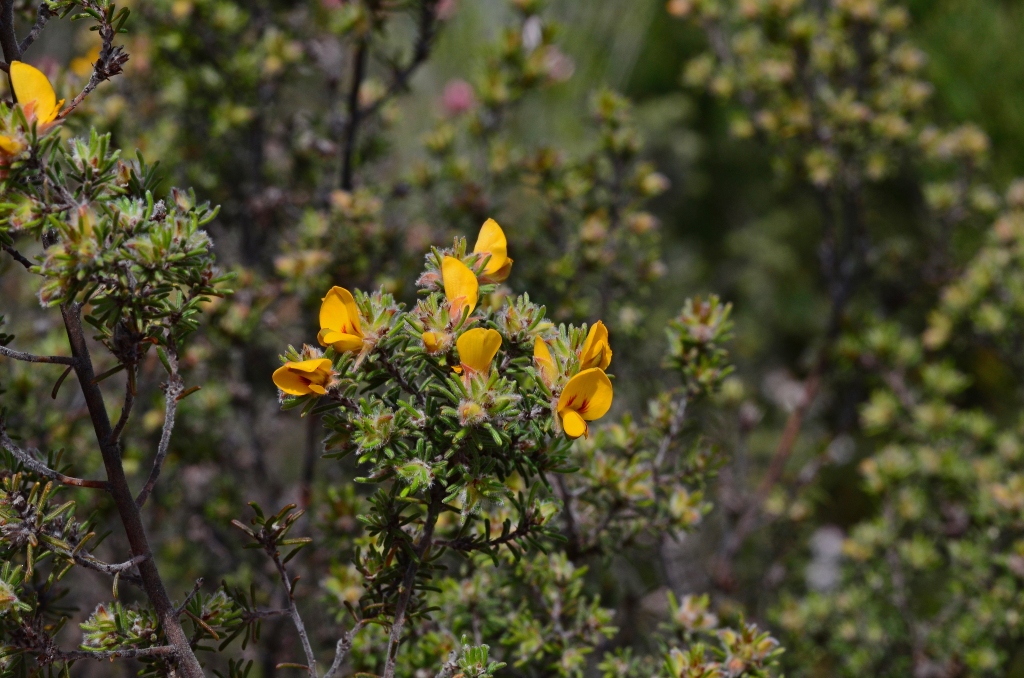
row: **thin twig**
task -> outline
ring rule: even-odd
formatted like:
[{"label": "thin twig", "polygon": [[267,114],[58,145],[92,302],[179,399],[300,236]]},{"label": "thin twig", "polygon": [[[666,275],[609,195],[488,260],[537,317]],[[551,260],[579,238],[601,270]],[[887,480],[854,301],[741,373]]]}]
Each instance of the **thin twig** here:
[{"label": "thin twig", "polygon": [[682,397],[674,406],[670,421],[668,433],[662,438],[654,463],[655,472],[660,469],[673,440],[677,437],[684,421],[688,402],[687,397]]},{"label": "thin twig", "polygon": [[446,548],[460,552],[466,552],[482,550],[497,547],[527,536],[531,533],[536,525],[528,522],[518,526],[515,530],[508,533],[507,535],[490,540],[482,540],[471,537],[462,537],[451,540],[435,540],[434,545],[441,548]]},{"label": "thin twig", "polygon": [[815,366],[805,383],[801,399],[789,417],[766,475],[762,480],[752,499],[731,532],[724,541],[715,568],[715,578],[720,586],[727,589],[732,588],[732,561],[750,532],[754,529],[760,516],[764,503],[781,477],[787,461],[791,455],[808,410],[816,397],[826,363],[826,353],[823,349]]},{"label": "thin twig", "polygon": [[29,453],[22,450],[11,440],[6,431],[5,423],[0,419],[0,445],[9,452],[29,470],[39,475],[67,486],[106,490],[110,489],[106,481],[81,479],[64,475],[48,467]]},{"label": "thin twig", "polygon": [[418,68],[428,59],[437,33],[437,6],[440,0],[422,0],[418,25],[417,39],[410,62],[403,67],[394,70],[389,84],[383,95],[360,111],[360,118],[365,119],[374,114],[392,97],[408,88],[409,81]]},{"label": "thin twig", "polygon": [[184,384],[177,374],[177,359],[173,352],[168,351],[168,358],[173,371],[165,388],[165,417],[160,440],[150,475],[145,485],[136,497],[135,502],[137,507],[142,508],[153,490],[160,475],[164,461],[168,452],[171,434],[174,427],[177,404],[177,397],[182,393]]},{"label": "thin twig", "polygon": [[12,246],[3,243],[2,249],[10,254],[14,260],[21,264],[25,268],[30,270],[34,264],[26,258],[16,249]]},{"label": "thin twig", "polygon": [[422,407],[426,404],[425,395],[422,390],[417,388],[412,384],[408,380],[394,364],[390,360],[383,350],[378,350],[378,354],[384,367],[401,388],[416,399],[417,404]]},{"label": "thin twig", "polygon": [[60,120],[66,117],[82,103],[85,99],[102,81],[94,71],[86,85],[80,93],[58,114],[57,119]]},{"label": "thin twig", "polygon": [[860,358],[861,365],[870,370],[878,373],[900,401],[900,402],[907,411],[912,411],[917,405],[916,399],[905,381],[904,375],[900,371],[888,369],[881,365],[875,356],[867,355]]},{"label": "thin twig", "polygon": [[247,623],[253,621],[281,616],[286,616],[290,615],[290,610],[286,609],[273,609],[269,610],[255,610],[242,614],[242,620]]},{"label": "thin twig", "polygon": [[176,648],[170,645],[156,647],[105,651],[96,651],[82,650],[57,652],[53,658],[57,661],[72,661],[84,659],[103,660],[118,658],[135,658],[151,656],[173,656],[177,654]]},{"label": "thin twig", "polygon": [[565,517],[566,531],[568,532],[569,546],[568,550],[570,558],[574,558],[582,548],[582,543],[573,508],[573,503],[575,498],[570,492],[565,481],[563,474],[554,474],[554,483],[557,488],[562,500],[563,508],[563,512]]},{"label": "thin twig", "polygon": [[141,556],[137,556],[126,562],[115,564],[106,563],[95,558],[89,555],[73,554],[73,558],[76,564],[108,575],[119,575],[119,581],[126,582],[136,586],[142,587],[142,581],[140,577],[126,572],[129,569],[136,566],[150,557],[150,554],[145,554]]},{"label": "thin twig", "polygon": [[38,6],[36,22],[29,33],[20,44],[19,49],[22,54],[31,46],[41,33],[47,22],[53,15],[49,7],[48,2],[44,1]]},{"label": "thin twig", "polygon": [[393,70],[391,80],[383,95],[365,107],[359,106],[359,91],[365,78],[367,61],[369,56],[369,38],[361,39],[356,48],[353,61],[353,76],[347,100],[348,115],[344,128],[341,186],[342,190],[351,190],[354,183],[354,154],[358,138],[358,129],[362,122],[374,115],[394,96],[408,88],[409,81],[418,68],[428,59],[437,33],[437,6],[440,0],[421,0],[416,42],[409,62],[404,66]]},{"label": "thin twig", "polygon": [[[126,380],[126,390],[123,407],[119,418],[111,434],[112,438],[109,444],[116,444],[127,423],[131,413],[135,399],[135,394],[132,387],[133,378],[130,374]],[[129,366],[127,370],[134,370],[135,366]]]},{"label": "thin twig", "polygon": [[405,621],[406,612],[414,589],[415,577],[422,559],[432,543],[434,529],[443,502],[444,492],[441,483],[436,483],[432,491],[431,501],[428,507],[420,543],[414,547],[414,556],[409,563],[402,581],[398,599],[396,603],[395,617],[391,627],[388,644],[385,668],[383,678],[394,678],[396,666],[398,648]]},{"label": "thin twig", "polygon": [[4,356],[10,358],[21,361],[35,363],[58,364],[73,366],[77,364],[75,357],[53,356],[39,356],[14,350],[0,345],[0,356]]},{"label": "thin twig", "polygon": [[[99,57],[93,65],[93,70],[88,82],[81,92],[72,100],[68,106],[59,113],[58,119],[63,119],[68,115],[101,83],[123,72],[123,65],[128,59],[128,55],[121,48],[113,46],[113,41],[116,36],[115,29],[108,20],[104,19],[98,28],[102,43]],[[92,8],[105,17],[106,13],[102,8],[94,7],[92,2],[85,1],[82,5]]]},{"label": "thin twig", "polygon": [[336,674],[341,668],[344,661],[351,649],[353,645],[355,637],[362,629],[366,622],[360,620],[351,630],[343,635],[337,642],[335,656],[331,666],[325,674],[323,678],[335,678]]},{"label": "thin twig", "polygon": [[363,37],[355,48],[353,71],[353,75],[348,98],[348,117],[346,121],[342,160],[341,189],[349,191],[353,189],[354,155],[358,132],[358,128],[362,118],[362,109],[359,104],[359,92],[365,77],[369,48],[369,37]]},{"label": "thin twig", "polygon": [[302,619],[294,599],[292,581],[289,577],[287,570],[280,556],[280,552],[276,550],[276,545],[272,542],[268,542],[263,546],[272,559],[277,569],[288,596],[288,608],[289,614],[300,638],[307,661],[307,667],[309,674],[312,678],[318,678],[316,666],[316,660]]},{"label": "thin twig", "polygon": [[195,582],[193,588],[186,597],[182,604],[177,607],[176,612],[179,616],[180,615],[199,591],[203,582],[203,578],[198,578]]}]

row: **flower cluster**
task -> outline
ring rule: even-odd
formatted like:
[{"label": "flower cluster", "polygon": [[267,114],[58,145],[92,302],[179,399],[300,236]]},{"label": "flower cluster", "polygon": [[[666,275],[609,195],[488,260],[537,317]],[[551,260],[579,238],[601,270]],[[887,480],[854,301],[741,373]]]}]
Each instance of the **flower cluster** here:
[{"label": "flower cluster", "polygon": [[[543,311],[524,297],[507,301],[501,313],[479,312],[480,299],[508,277],[512,266],[503,229],[491,218],[483,224],[472,252],[466,252],[465,240],[457,239],[450,250],[433,250],[427,257],[427,267],[418,282],[427,296],[406,314],[385,294],[366,295],[339,287],[331,288],[321,302],[318,342],[335,356],[355,355],[350,368],[356,371],[366,358],[380,357],[388,370],[401,369],[389,362],[388,351],[380,343],[393,333],[406,334],[416,342],[406,349],[408,357],[421,356],[435,369],[449,368],[458,378],[446,377],[456,404],[447,408],[464,427],[499,424],[506,428],[517,420],[537,416],[530,412],[515,411],[523,386],[506,374],[518,358],[521,365],[525,346],[533,343],[532,391],[546,398],[557,427],[571,439],[589,435],[588,423],[604,416],[612,406],[613,390],[606,372],[612,357],[606,326],[599,320],[586,333],[586,328],[562,327],[556,332],[551,324],[543,322]],[[273,374],[274,382],[286,396],[336,395],[342,383],[332,360],[311,347],[304,347],[301,360],[288,360]],[[530,325],[522,331],[515,331],[522,315],[530,315]],[[423,402],[424,392],[409,384],[410,393]],[[506,353],[496,367],[495,359],[504,344]]]}]

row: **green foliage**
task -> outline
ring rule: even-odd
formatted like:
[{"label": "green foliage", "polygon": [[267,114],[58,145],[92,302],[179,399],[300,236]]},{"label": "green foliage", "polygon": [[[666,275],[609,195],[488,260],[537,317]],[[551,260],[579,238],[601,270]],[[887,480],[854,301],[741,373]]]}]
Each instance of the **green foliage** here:
[{"label": "green foliage", "polygon": [[[985,17],[1015,18],[1014,9],[973,7],[943,40],[949,4],[867,0],[506,2],[153,0],[128,10],[100,0],[15,4],[21,25],[35,25],[20,49],[0,16],[3,59],[38,63],[68,104],[54,121],[29,100],[0,104],[0,358],[4,404],[0,435],[0,676],[92,675],[84,660],[113,660],[146,676],[468,676],[661,678],[792,675],[1013,675],[1019,663],[1024,566],[1020,408],[1024,183],[1007,181],[1016,154],[1011,125],[997,116],[1014,98],[980,90],[1015,73],[1005,37]],[[67,44],[91,50],[57,75],[42,59],[55,18],[86,19]],[[639,53],[632,78],[603,83],[592,64],[628,74]],[[949,74],[984,69],[968,84]]]}]

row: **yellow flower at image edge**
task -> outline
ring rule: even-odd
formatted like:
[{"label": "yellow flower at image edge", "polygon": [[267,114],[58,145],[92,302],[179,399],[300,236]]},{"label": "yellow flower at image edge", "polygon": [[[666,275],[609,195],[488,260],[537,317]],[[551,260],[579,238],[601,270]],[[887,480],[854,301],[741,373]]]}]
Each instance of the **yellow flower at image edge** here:
[{"label": "yellow flower at image edge", "polygon": [[590,329],[580,354],[580,371],[586,370],[594,367],[606,370],[611,361],[612,353],[608,339],[609,335],[607,330],[602,321],[597,321]]},{"label": "yellow flower at image edge", "polygon": [[445,256],[442,262],[442,274],[445,294],[450,306],[450,317],[454,320],[459,320],[463,313],[463,308],[468,308],[468,314],[472,314],[476,306],[479,292],[479,283],[474,273],[466,265],[456,258]]},{"label": "yellow flower at image edge", "polygon": [[5,135],[0,135],[0,149],[6,154],[10,156],[15,156],[20,154],[28,147],[24,143],[12,137]]},{"label": "yellow flower at image edge", "polygon": [[475,328],[464,333],[458,340],[456,344],[458,351],[462,368],[475,372],[484,373],[489,372],[491,364],[502,343],[502,337],[498,332],[492,329]]},{"label": "yellow flower at image edge", "polygon": [[507,241],[503,231],[494,219],[488,219],[480,229],[473,253],[486,255],[490,254],[491,258],[484,269],[483,274],[489,281],[499,283],[504,281],[508,278],[513,260],[507,256]]},{"label": "yellow flower at image edge", "polygon": [[559,398],[557,409],[563,429],[567,436],[574,439],[581,436],[589,437],[589,427],[587,422],[599,419],[607,413],[612,403],[613,391],[611,383],[604,371],[598,368],[591,368],[575,375],[566,385]]},{"label": "yellow flower at image edge", "polygon": [[44,74],[39,70],[23,62],[15,61],[10,64],[10,75],[17,100],[26,112],[26,117],[34,116],[38,122],[44,124],[49,123],[56,119],[64,100],[57,101],[55,91]]},{"label": "yellow flower at image edge", "polygon": [[322,395],[326,392],[326,386],[329,382],[333,373],[331,360],[324,358],[297,362],[289,361],[273,373],[273,381],[278,388],[288,394],[298,396],[307,395],[311,393]]},{"label": "yellow flower at image edge", "polygon": [[324,298],[320,313],[320,321],[321,329],[318,335],[318,341],[323,346],[333,346],[337,352],[346,352],[357,351],[362,348],[363,338],[359,316],[359,312],[352,294],[346,289],[335,286],[327,294]]}]

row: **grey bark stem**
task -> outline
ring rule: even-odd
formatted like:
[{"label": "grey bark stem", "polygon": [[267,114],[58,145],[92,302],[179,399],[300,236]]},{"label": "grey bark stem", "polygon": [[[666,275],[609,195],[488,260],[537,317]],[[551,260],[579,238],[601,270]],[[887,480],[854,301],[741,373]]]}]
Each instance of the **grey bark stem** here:
[{"label": "grey bark stem", "polygon": [[41,33],[47,22],[53,15],[45,1],[40,3],[37,12],[37,18],[35,23],[29,34],[23,39],[19,46],[20,53],[23,53],[31,46]]},{"label": "grey bark stem", "polygon": [[353,645],[355,637],[361,630],[366,622],[360,621],[354,626],[352,630],[344,634],[338,641],[336,645],[336,653],[332,664],[323,678],[334,678],[341,668],[345,660]]},{"label": "grey bark stem", "polygon": [[177,372],[177,357],[174,353],[168,356],[171,363],[173,372],[169,377],[165,392],[165,418],[158,448],[150,475],[145,485],[134,501],[139,509],[143,507],[154,488],[161,472],[164,461],[168,452],[171,434],[174,427],[178,398],[183,390],[183,383]]},{"label": "grey bark stem", "polygon": [[294,587],[278,551],[267,549],[273,560],[277,569],[288,596],[288,612],[299,635],[307,661],[307,669],[311,678],[318,678],[315,656],[303,621],[297,607],[294,597]]},{"label": "grey bark stem", "polygon": [[179,621],[161,578],[150,548],[139,510],[133,497],[123,469],[119,445],[111,438],[112,428],[99,386],[93,383],[95,375],[81,320],[81,309],[79,304],[62,304],[61,309],[72,353],[77,360],[75,372],[81,386],[103,459],[109,485],[108,489],[114,500],[134,557],[151,556],[137,564],[144,591],[153,605],[168,641],[173,646],[182,674],[187,678],[205,678],[202,668]]}]

